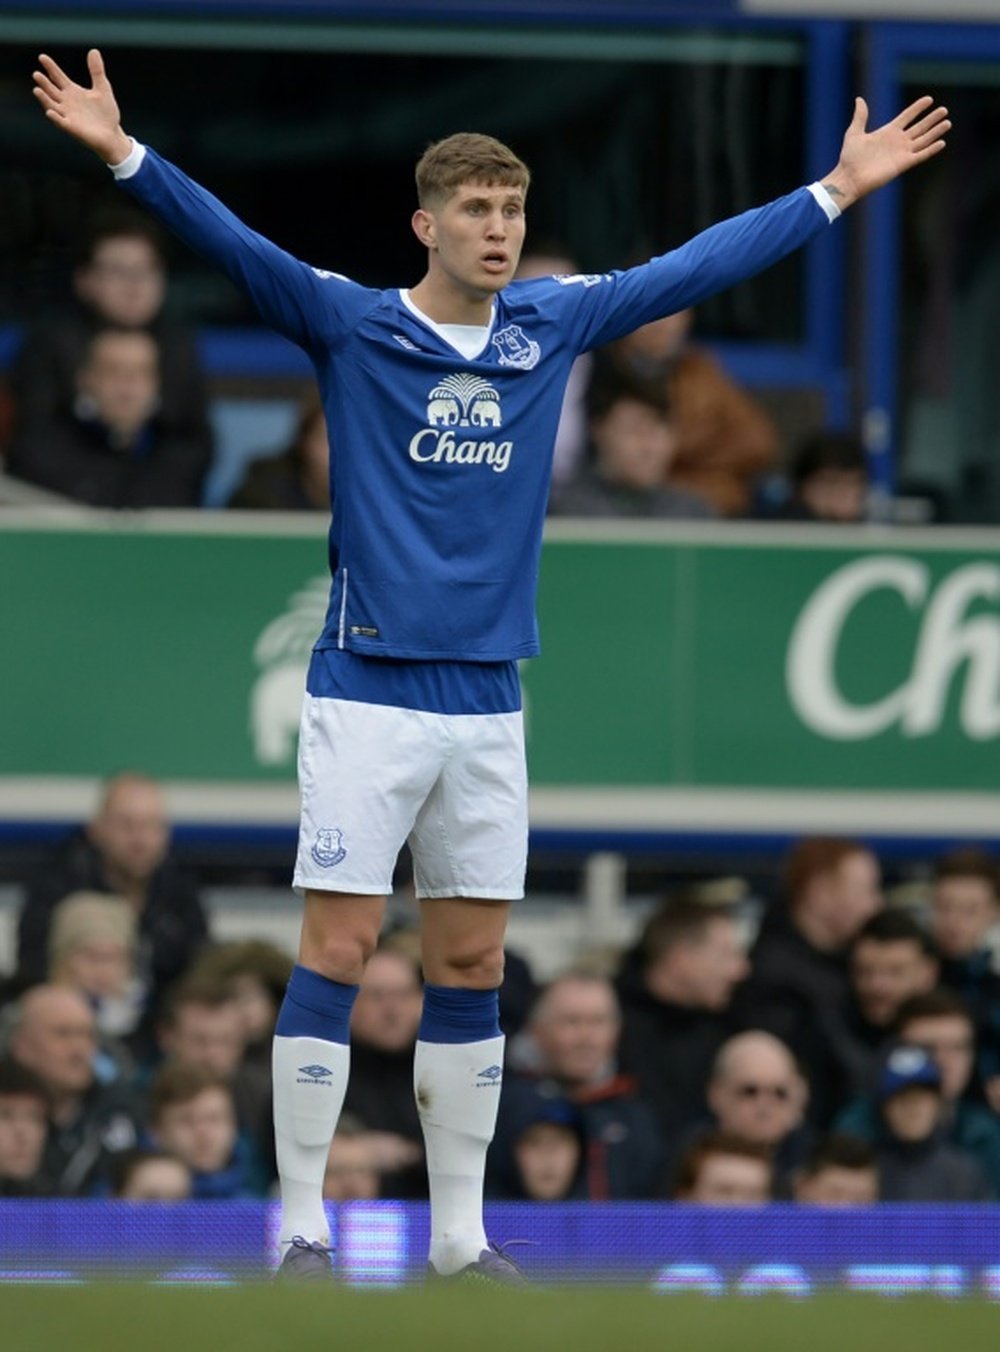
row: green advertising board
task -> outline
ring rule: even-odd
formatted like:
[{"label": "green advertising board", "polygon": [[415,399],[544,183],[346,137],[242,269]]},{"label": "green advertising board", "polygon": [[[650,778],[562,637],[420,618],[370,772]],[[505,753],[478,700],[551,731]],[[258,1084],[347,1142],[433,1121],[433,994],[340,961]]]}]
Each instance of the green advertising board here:
[{"label": "green advertising board", "polygon": [[[991,533],[556,522],[548,530],[538,597],[544,655],[523,667],[534,825],[643,830],[841,829],[1000,835],[1000,539]],[[169,782],[181,815],[196,819],[288,822],[295,814],[294,768],[298,709],[309,651],[323,620],[327,587],[324,531],[319,521],[229,514],[109,516],[38,510],[0,517],[0,630],[3,646],[0,716],[0,818],[57,817],[85,812],[95,780],[123,766],[141,767]]]}]

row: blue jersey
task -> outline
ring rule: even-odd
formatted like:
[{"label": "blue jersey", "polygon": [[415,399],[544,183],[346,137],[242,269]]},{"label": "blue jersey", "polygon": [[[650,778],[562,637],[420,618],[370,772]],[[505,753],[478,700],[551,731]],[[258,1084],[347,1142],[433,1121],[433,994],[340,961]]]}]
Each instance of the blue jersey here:
[{"label": "blue jersey", "polygon": [[246,227],[220,202],[163,159],[147,150],[140,167],[121,184],[179,236],[246,290],[266,323],[304,348],[314,363],[331,441],[330,603],[320,646],[374,657],[492,663],[531,656],[538,651],[535,596],[554,442],[566,380],[575,357],[656,319],[690,306],[776,262],[826,226],[829,214],[808,188],[710,228],[676,250],[629,270],[513,282],[496,297],[488,337],[481,351],[469,361],[406,304],[400,291],[370,289],[338,274],[308,266]]}]

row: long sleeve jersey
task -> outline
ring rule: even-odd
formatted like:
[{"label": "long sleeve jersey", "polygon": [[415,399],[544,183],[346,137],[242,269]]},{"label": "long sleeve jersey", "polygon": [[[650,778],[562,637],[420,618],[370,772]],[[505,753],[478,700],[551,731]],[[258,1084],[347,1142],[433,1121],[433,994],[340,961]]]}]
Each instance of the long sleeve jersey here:
[{"label": "long sleeve jersey", "polygon": [[247,227],[218,200],[153,151],[139,146],[115,172],[122,185],[177,235],[246,291],[265,322],[303,348],[314,364],[330,436],[332,513],[328,547],[333,585],[320,646],[397,659],[496,662],[528,657],[538,652],[535,598],[553,449],[564,389],[575,357],[655,319],[676,312],[764,269],[809,240],[839,213],[824,190],[815,184],[714,226],[681,247],[629,270],[512,282],[496,298],[483,350],[468,360],[423,318],[404,291],[370,289],[342,275],[306,265]]}]

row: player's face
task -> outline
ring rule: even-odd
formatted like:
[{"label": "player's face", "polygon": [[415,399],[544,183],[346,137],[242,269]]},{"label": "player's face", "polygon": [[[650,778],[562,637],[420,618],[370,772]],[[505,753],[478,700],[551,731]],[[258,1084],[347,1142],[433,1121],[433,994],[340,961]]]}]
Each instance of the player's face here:
[{"label": "player's face", "polygon": [[415,228],[430,250],[433,263],[459,291],[475,296],[494,295],[510,282],[518,265],[525,234],[525,214],[524,193],[521,188],[502,185],[466,184],[458,187],[446,201],[432,210],[416,212]]}]

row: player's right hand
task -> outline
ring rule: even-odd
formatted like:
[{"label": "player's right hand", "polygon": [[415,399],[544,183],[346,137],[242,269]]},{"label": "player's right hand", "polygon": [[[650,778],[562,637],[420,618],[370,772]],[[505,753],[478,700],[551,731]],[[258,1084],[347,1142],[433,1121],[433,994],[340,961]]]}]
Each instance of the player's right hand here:
[{"label": "player's right hand", "polygon": [[40,69],[33,73],[34,86],[33,93],[51,122],[92,150],[108,164],[120,163],[130,153],[132,142],[122,129],[118,106],[99,51],[94,48],[87,53],[87,64],[92,86],[87,88],[72,81],[52,58],[44,54],[39,55]]}]

